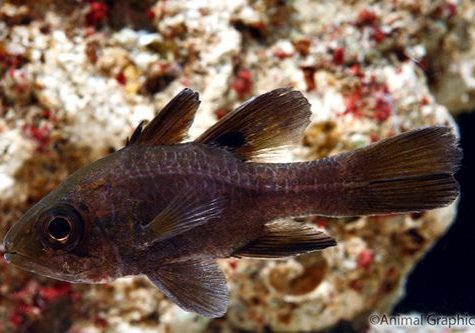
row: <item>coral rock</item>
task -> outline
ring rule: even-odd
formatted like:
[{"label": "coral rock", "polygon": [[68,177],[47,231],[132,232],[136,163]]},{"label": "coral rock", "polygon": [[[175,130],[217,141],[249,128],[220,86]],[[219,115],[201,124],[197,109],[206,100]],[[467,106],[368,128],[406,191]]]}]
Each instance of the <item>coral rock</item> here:
[{"label": "coral rock", "polygon": [[[24,211],[78,167],[121,147],[135,126],[143,119],[148,119],[185,85],[200,91],[202,103],[190,133],[192,139],[248,97],[282,86],[291,86],[304,92],[312,105],[312,121],[299,148],[287,152],[286,161],[309,160],[357,148],[410,129],[435,124],[455,126],[449,112],[470,109],[475,105],[474,82],[474,4],[470,1],[380,1],[368,5],[368,1],[218,1],[119,1],[112,7],[104,6],[105,1],[21,1],[5,0],[0,9],[0,198],[2,236]],[[22,272],[0,260],[0,322],[6,332],[39,330],[48,327],[48,332],[128,332],[134,329],[142,332],[271,331],[299,332],[329,329],[344,319],[358,326],[370,312],[390,310],[403,294],[407,275],[425,253],[447,230],[457,210],[453,206],[420,214],[367,217],[348,219],[308,218],[304,221],[324,229],[338,240],[338,246],[324,251],[286,260],[268,261],[228,259],[219,261],[229,279],[231,302],[228,314],[224,319],[210,320],[181,310],[170,302],[143,277],[121,279],[109,285],[88,286],[84,285],[58,286],[56,281]],[[120,16],[121,7],[126,9],[126,15]]]}]

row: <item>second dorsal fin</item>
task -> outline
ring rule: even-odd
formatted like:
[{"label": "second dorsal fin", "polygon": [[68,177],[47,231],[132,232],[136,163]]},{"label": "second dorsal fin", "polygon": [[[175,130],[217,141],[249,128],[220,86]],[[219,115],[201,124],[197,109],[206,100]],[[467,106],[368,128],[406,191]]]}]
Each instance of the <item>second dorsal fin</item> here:
[{"label": "second dorsal fin", "polygon": [[200,103],[198,93],[186,87],[168,103],[145,128],[143,128],[144,122],[141,122],[137,127],[129,140],[126,145],[138,144],[151,145],[166,145],[175,144],[181,142],[186,136],[189,128]]},{"label": "second dorsal fin", "polygon": [[222,147],[233,152],[244,160],[263,161],[278,148],[297,144],[301,138],[304,130],[310,122],[310,105],[301,92],[292,90],[288,88],[279,88],[258,96],[248,101],[227,115],[198,138],[196,142]]}]

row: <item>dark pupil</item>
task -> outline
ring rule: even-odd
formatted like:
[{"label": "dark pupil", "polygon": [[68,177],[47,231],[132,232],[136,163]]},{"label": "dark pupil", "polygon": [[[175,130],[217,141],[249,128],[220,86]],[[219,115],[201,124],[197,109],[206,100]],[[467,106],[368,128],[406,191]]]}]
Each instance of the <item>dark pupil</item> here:
[{"label": "dark pupil", "polygon": [[58,240],[63,239],[69,236],[71,232],[71,226],[69,222],[64,218],[60,217],[56,217],[58,218],[55,218],[51,221],[50,222],[48,226],[48,231],[51,237]]}]

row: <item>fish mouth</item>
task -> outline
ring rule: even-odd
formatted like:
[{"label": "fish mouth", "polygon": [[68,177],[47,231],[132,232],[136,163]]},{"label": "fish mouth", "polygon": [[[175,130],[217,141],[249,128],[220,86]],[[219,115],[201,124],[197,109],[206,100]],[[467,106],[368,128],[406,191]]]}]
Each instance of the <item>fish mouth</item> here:
[{"label": "fish mouth", "polygon": [[44,274],[46,271],[45,267],[35,263],[33,259],[25,255],[18,252],[12,251],[4,253],[4,257],[7,263],[10,263],[17,266],[21,268],[35,273]]},{"label": "fish mouth", "polygon": [[7,263],[19,266],[23,266],[22,265],[25,259],[26,260],[30,261],[31,259],[26,256],[14,251],[4,252],[4,258]]},{"label": "fish mouth", "polygon": [[11,252],[9,253],[4,253],[4,258],[7,263],[12,263],[12,256],[16,255],[16,253],[15,252]]},{"label": "fish mouth", "polygon": [[24,270],[50,278],[70,282],[76,282],[79,276],[87,271],[87,269],[73,274],[62,273],[58,274],[58,273],[55,274],[52,270],[47,267],[35,262],[32,258],[18,252],[12,251],[4,253],[4,257],[7,263],[10,263]]}]

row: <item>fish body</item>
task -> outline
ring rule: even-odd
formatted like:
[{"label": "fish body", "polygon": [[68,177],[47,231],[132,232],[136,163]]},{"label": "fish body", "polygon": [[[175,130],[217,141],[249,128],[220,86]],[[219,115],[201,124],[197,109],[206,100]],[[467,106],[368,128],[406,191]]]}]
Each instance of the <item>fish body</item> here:
[{"label": "fish body", "polygon": [[5,239],[6,259],[25,269],[55,278],[75,282],[98,283],[129,275],[146,274],[155,285],[174,302],[186,310],[213,317],[222,316],[227,309],[228,299],[225,279],[214,260],[227,257],[280,258],[323,249],[336,244],[334,239],[322,231],[296,222],[282,222],[283,218],[313,215],[348,216],[411,212],[446,206],[458,196],[459,188],[453,176],[462,155],[449,128],[430,127],[408,132],[361,149],[310,162],[286,163],[265,163],[266,158],[274,148],[296,143],[309,122],[310,105],[299,92],[286,89],[277,89],[252,99],[224,118],[193,142],[182,143],[199,103],[198,94],[187,88],[178,95],[145,127],[139,125],[124,148],[80,169],[28,211],[8,233]]}]

